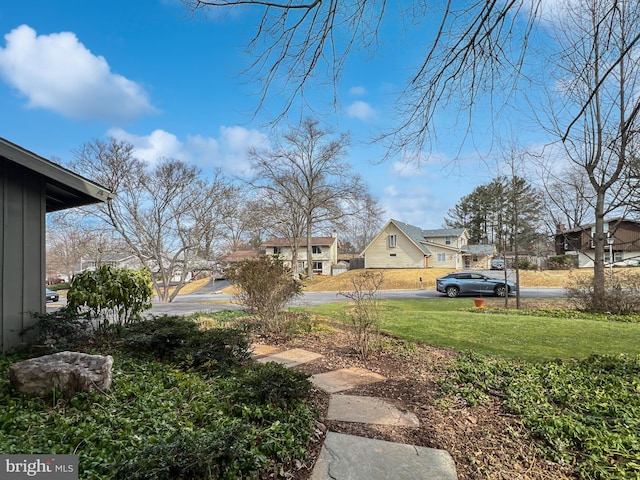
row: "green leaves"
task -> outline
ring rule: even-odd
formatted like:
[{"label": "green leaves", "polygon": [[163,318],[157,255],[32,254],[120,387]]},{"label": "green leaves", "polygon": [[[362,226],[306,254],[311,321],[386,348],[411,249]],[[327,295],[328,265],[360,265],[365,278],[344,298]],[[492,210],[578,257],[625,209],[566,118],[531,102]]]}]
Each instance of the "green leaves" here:
[{"label": "green leaves", "polygon": [[105,265],[94,271],[88,270],[74,276],[67,296],[68,308],[77,312],[88,312],[89,316],[105,321],[107,324],[114,323],[121,325],[140,319],[142,311],[151,308],[151,299],[153,295],[150,272],[145,268],[138,270],[132,270]]},{"label": "green leaves", "polygon": [[[115,359],[113,385],[109,391],[79,394],[69,400],[59,399],[52,401],[18,393],[9,386],[7,371],[11,363],[22,358],[0,356],[0,449],[4,453],[74,453],[80,456],[80,478],[84,480],[135,479],[212,479],[267,478],[273,472],[280,472],[296,460],[303,461],[310,438],[314,430],[315,410],[307,401],[311,387],[304,374],[273,365],[256,365],[237,371],[218,372],[216,377],[145,359],[132,358],[122,351],[110,351]],[[277,396],[278,391],[271,388],[281,388],[285,396]]]},{"label": "green leaves", "polygon": [[455,365],[452,374],[443,386],[444,391],[460,395],[473,405],[482,402],[490,395],[500,395],[511,411],[521,416],[524,424],[542,443],[544,452],[554,460],[573,464],[582,478],[614,479],[625,478],[637,478],[640,474],[640,382],[640,356],[593,356],[581,361],[569,360],[533,364],[494,359],[473,354],[460,356]]}]

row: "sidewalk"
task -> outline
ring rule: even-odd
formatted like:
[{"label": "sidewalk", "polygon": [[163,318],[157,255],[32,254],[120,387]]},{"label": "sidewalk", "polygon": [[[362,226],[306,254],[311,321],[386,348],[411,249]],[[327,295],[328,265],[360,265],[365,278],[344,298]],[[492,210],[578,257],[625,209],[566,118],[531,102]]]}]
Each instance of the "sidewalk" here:
[{"label": "sidewalk", "polygon": [[[392,478],[396,480],[458,480],[452,456],[446,451],[343,434],[329,431],[311,476],[311,480],[387,480]],[[310,379],[315,386],[331,394],[326,420],[412,427],[419,427],[419,420],[414,414],[402,410],[385,399],[372,397],[349,395],[345,392],[358,386],[385,381],[385,377],[362,368],[346,368],[314,375]],[[278,362],[290,368],[320,358],[320,354],[297,348],[283,351],[276,347],[255,344],[253,355],[258,362]]]}]

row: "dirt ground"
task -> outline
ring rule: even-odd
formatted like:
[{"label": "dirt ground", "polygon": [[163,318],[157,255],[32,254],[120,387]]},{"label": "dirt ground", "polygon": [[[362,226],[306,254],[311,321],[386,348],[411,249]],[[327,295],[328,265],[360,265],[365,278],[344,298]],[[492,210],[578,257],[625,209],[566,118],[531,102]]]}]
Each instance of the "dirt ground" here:
[{"label": "dirt ground", "polygon": [[[415,413],[422,425],[418,428],[372,425],[334,421],[324,421],[317,425],[316,436],[309,452],[309,459],[291,473],[296,480],[309,479],[326,430],[409,444],[447,450],[454,458],[459,480],[499,479],[504,480],[560,480],[577,478],[564,467],[546,460],[517,418],[507,412],[497,396],[487,405],[471,408],[459,399],[443,395],[436,381],[447,373],[448,366],[455,357],[455,352],[445,349],[422,345],[411,348],[389,337],[381,337],[381,349],[364,364],[354,352],[350,338],[338,325],[333,325],[331,331],[298,335],[289,340],[261,339],[266,344],[275,344],[284,348],[301,348],[323,354],[322,358],[296,368],[310,374],[316,374],[336,369],[356,366],[369,369],[386,377],[385,381],[350,390],[348,394],[373,396],[392,400],[398,407]],[[328,406],[328,395],[318,391],[315,398],[325,414]]]}]

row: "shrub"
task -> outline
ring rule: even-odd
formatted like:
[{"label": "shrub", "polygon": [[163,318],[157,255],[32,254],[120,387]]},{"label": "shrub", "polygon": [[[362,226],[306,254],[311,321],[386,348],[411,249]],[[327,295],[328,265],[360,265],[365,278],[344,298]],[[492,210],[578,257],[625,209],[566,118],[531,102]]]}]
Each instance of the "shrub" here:
[{"label": "shrub", "polygon": [[566,289],[568,298],[574,308],[584,311],[599,312],[608,312],[613,314],[622,315],[640,312],[640,273],[625,271],[618,271],[614,276],[608,275],[605,281],[605,293],[603,298],[596,298],[593,278],[577,276],[570,278],[570,282]]},{"label": "shrub", "polygon": [[227,425],[221,425],[216,430],[205,432],[181,432],[170,442],[145,447],[139,455],[119,467],[113,479],[132,480],[166,480],[181,479],[202,480],[231,478],[239,478],[236,474],[238,458],[244,453],[239,441],[243,436],[243,431],[246,427],[238,422]]},{"label": "shrub", "polygon": [[300,282],[292,277],[291,271],[287,268],[279,258],[265,255],[256,259],[243,261],[235,267],[227,270],[227,277],[230,282],[238,287],[238,292],[234,297],[251,312],[258,316],[265,331],[269,333],[281,334],[283,325],[281,319],[281,314],[287,304],[296,296],[302,294],[302,286]]},{"label": "shrub", "polygon": [[264,364],[258,363],[249,366],[240,371],[237,377],[237,383],[232,386],[233,392],[231,396],[232,400],[238,403],[268,404],[280,406],[286,406],[297,400],[305,399],[309,396],[313,386],[308,379],[308,374],[287,368],[275,362],[269,362]]},{"label": "shrub", "polygon": [[60,351],[77,348],[81,344],[86,341],[89,335],[89,324],[86,319],[82,318],[74,311],[66,307],[54,311],[45,313],[31,312],[32,318],[37,319],[36,323],[32,326],[22,331],[23,335],[31,331],[35,331],[35,343],[48,346],[53,351]]},{"label": "shrub", "polygon": [[165,315],[129,325],[125,330],[123,342],[126,349],[133,353],[141,354],[148,354],[159,360],[171,362],[185,369],[202,371],[223,370],[233,368],[250,357],[249,348],[249,343],[246,333],[242,330],[230,328],[216,328],[205,330],[200,330],[197,324],[181,317]]},{"label": "shrub", "polygon": [[349,292],[340,292],[340,295],[350,299],[354,304],[352,308],[347,312],[351,323],[355,348],[362,360],[366,361],[372,349],[372,344],[379,331],[380,315],[380,307],[377,293],[382,285],[384,280],[384,276],[383,272],[372,272],[368,271],[352,278],[353,291]]},{"label": "shrub", "polygon": [[518,266],[520,270],[535,270],[539,269],[537,264],[532,262],[528,259],[520,259],[518,262]]},{"label": "shrub", "polygon": [[151,284],[151,278],[148,269],[132,270],[105,265],[94,271],[84,271],[74,277],[67,295],[67,300],[69,308],[77,312],[85,312],[89,318],[96,318],[105,325],[115,324],[120,325],[140,319],[143,311],[151,307],[151,299],[153,295]]},{"label": "shrub", "polygon": [[549,258],[547,262],[547,269],[554,270],[568,270],[573,268],[577,268],[577,256],[567,255],[557,255]]}]

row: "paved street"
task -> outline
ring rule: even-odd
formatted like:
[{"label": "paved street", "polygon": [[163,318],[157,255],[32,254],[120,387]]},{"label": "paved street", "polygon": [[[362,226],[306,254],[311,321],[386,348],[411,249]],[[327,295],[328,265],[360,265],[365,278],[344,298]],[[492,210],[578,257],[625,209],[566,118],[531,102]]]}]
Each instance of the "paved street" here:
[{"label": "paved street", "polygon": [[[149,313],[155,315],[170,314],[187,314],[199,311],[217,311],[241,308],[232,303],[232,296],[228,294],[199,292],[194,294],[178,296],[172,303],[166,304],[155,302]],[[348,300],[335,292],[308,292],[291,302],[290,306],[311,306]],[[440,298],[447,300],[445,296],[433,290],[393,290],[379,292],[380,298],[385,299],[415,299]],[[555,288],[522,288],[521,293],[522,298],[560,298],[565,296],[565,289]]]}]

